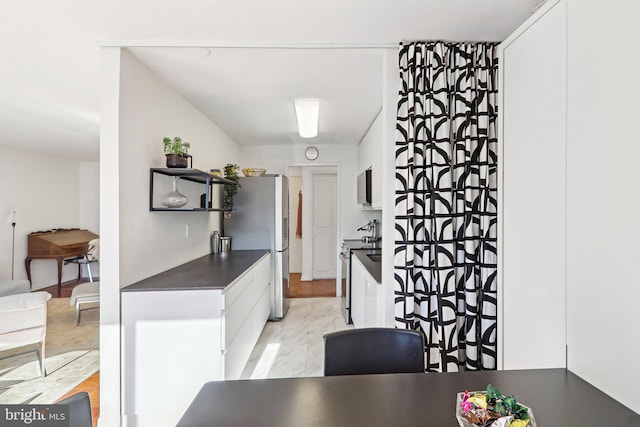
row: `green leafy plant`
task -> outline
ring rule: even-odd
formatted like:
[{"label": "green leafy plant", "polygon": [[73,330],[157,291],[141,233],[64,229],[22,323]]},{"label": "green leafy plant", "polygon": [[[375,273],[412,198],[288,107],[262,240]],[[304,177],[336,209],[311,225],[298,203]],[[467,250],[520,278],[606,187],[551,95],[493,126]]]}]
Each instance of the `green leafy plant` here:
[{"label": "green leafy plant", "polygon": [[184,141],[179,137],[175,137],[172,139],[168,137],[164,137],[163,142],[164,154],[175,154],[180,156],[184,156],[188,154],[188,150],[190,147],[190,143]]},{"label": "green leafy plant", "polygon": [[237,190],[240,186],[239,181],[239,174],[238,176],[239,167],[237,164],[227,163],[224,168],[224,177],[229,180],[234,182],[238,185],[228,184],[224,184],[224,195],[223,206],[226,208],[231,208],[233,195],[236,194]]}]

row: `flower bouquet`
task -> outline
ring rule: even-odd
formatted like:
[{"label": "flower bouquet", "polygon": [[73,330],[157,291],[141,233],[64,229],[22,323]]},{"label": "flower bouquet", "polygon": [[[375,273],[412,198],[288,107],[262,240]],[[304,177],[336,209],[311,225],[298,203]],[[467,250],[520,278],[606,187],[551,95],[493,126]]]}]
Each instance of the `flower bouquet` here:
[{"label": "flower bouquet", "polygon": [[460,427],[536,427],[536,423],[531,409],[523,405],[519,404],[513,396],[505,396],[497,389],[489,384],[485,393],[482,391],[458,393],[457,397],[456,414]]}]

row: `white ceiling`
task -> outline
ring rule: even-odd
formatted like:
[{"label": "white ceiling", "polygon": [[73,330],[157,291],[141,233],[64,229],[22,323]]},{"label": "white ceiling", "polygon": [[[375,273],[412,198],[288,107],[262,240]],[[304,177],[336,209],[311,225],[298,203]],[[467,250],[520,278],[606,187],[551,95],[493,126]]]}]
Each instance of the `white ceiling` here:
[{"label": "white ceiling", "polygon": [[[312,143],[358,144],[382,107],[382,80],[383,50],[377,49],[200,49],[194,51],[187,48],[135,48],[129,50],[181,93],[184,97],[242,145],[274,145],[310,141],[298,135],[293,100],[297,98],[320,98],[319,132]],[[198,56],[202,51],[212,53],[205,57]]]},{"label": "white ceiling", "polygon": [[[404,40],[501,41],[524,20],[539,0],[250,0],[61,0],[27,0],[1,3],[0,8],[0,145],[45,154],[95,161],[98,157],[99,133],[99,42],[128,46],[170,46],[174,44],[199,46],[294,45],[394,45]],[[313,96],[322,99],[320,133],[314,143],[357,143],[381,107],[381,51],[373,49],[345,50],[311,49],[213,49],[209,57],[190,56],[185,48],[138,48],[131,50],[241,144],[294,143],[296,139],[292,99],[296,96]]]}]

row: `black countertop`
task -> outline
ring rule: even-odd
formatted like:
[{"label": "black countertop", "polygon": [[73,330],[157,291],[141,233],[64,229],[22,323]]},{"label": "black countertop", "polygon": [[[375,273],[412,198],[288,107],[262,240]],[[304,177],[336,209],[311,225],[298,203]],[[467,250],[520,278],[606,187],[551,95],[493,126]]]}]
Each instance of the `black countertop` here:
[{"label": "black countertop", "polygon": [[265,255],[271,251],[267,250],[236,250],[217,254],[209,254],[122,288],[120,292],[157,291],[200,290],[208,289],[215,290],[221,290],[230,284]]},{"label": "black countertop", "polygon": [[381,270],[381,262],[376,262],[372,260],[367,255],[379,255],[382,253],[382,249],[351,249],[352,256],[356,256],[363,265],[370,275],[380,284],[382,279]]}]

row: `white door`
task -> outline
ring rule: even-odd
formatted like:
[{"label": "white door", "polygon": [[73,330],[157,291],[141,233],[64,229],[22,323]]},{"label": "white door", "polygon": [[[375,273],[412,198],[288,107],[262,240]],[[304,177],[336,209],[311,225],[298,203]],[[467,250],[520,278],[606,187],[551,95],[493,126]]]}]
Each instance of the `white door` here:
[{"label": "white door", "polygon": [[336,266],[337,262],[336,245],[337,236],[336,231],[336,186],[337,180],[335,174],[313,174],[312,231],[313,238],[312,249],[312,273],[314,279],[336,278]]}]

